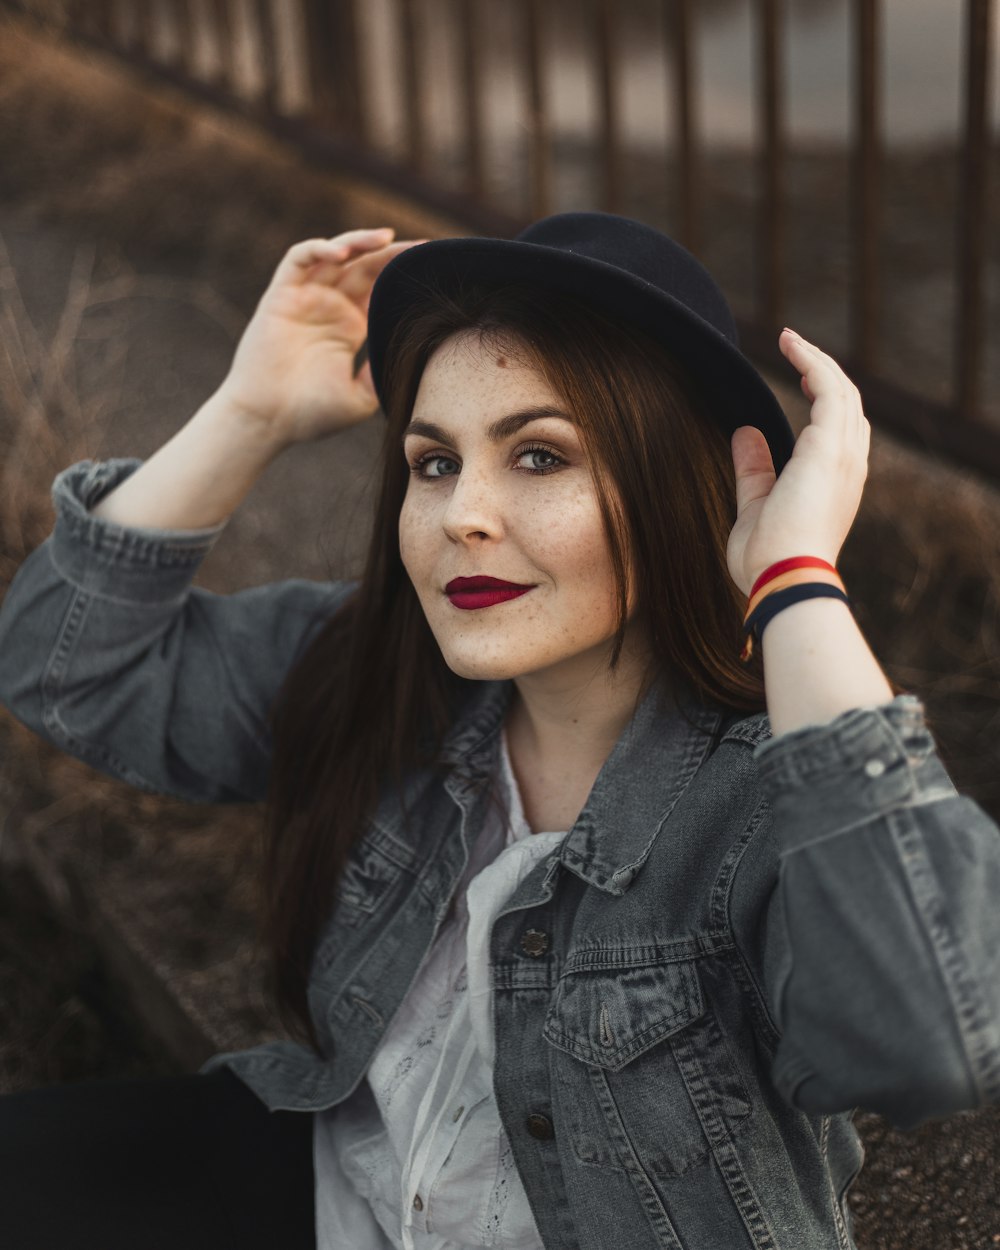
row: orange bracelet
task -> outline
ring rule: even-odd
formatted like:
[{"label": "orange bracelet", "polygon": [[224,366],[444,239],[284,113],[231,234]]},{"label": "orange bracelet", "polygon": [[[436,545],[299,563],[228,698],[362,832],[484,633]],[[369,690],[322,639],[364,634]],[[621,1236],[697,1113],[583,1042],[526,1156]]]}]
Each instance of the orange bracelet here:
[{"label": "orange bracelet", "polygon": [[754,638],[759,641],[763,628],[776,613],[795,602],[814,597],[829,596],[838,598],[850,605],[842,579],[834,566],[817,556],[789,557],[770,566],[754,581],[743,623],[744,643],[739,659],[745,663],[752,657]]},{"label": "orange bracelet", "polygon": [[824,569],[837,574],[835,566],[821,558],[813,556],[799,556],[786,558],[771,565],[760,574],[752,586],[749,597],[752,599],[756,592],[773,578],[793,569],[810,568]]}]

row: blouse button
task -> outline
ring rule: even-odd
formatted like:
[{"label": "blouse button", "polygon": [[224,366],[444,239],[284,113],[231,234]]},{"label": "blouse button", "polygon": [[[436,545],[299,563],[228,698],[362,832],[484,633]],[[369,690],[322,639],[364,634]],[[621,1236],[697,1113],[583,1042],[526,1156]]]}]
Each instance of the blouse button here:
[{"label": "blouse button", "polygon": [[421,1198],[419,1194],[416,1194],[413,1200],[413,1208],[418,1212],[422,1211],[423,1207],[423,1203]]},{"label": "blouse button", "polygon": [[534,957],[542,956],[548,948],[549,942],[548,935],[541,931],[530,929],[522,935],[520,945],[525,954]]},{"label": "blouse button", "polygon": [[865,771],[868,776],[873,778],[882,775],[886,769],[886,765],[882,760],[875,758],[866,762],[865,767]]}]

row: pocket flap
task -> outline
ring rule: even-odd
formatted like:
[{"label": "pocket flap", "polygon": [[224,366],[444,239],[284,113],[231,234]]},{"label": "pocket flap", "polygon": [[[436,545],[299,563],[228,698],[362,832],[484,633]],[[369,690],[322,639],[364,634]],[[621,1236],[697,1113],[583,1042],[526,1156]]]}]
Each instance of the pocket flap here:
[{"label": "pocket flap", "polygon": [[613,1070],[620,1069],[650,1047],[699,1018],[705,1009],[696,963],[691,959],[641,967],[629,966],[616,969],[569,971],[562,975],[553,994],[542,1032],[548,1041],[584,1062]]}]

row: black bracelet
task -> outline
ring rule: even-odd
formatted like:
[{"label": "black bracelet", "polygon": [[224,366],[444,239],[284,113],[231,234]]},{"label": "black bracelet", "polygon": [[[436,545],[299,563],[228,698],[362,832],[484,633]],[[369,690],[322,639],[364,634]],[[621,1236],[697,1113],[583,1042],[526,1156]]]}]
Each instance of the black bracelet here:
[{"label": "black bracelet", "polygon": [[791,586],[772,593],[764,598],[743,625],[743,635],[752,635],[759,644],[765,626],[775,615],[786,607],[796,602],[819,597],[834,597],[852,606],[852,602],[845,592],[838,587],[827,583],[812,582],[799,585]]}]

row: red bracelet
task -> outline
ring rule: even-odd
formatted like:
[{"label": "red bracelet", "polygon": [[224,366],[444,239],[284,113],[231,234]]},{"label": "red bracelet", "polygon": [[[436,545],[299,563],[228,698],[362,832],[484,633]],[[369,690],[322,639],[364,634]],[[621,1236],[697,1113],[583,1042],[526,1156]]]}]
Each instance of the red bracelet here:
[{"label": "red bracelet", "polygon": [[798,556],[784,559],[773,564],[764,570],[755,581],[748,597],[751,601],[760,588],[779,575],[792,569],[809,568],[821,568],[837,574],[835,566],[819,557],[809,556]]},{"label": "red bracelet", "polygon": [[[752,587],[743,623],[744,642],[739,659],[745,664],[752,658],[754,638],[758,641],[764,627],[774,615],[793,603],[820,595],[837,597],[852,606],[836,567],[819,557],[801,556],[781,560],[764,570]],[[811,576],[803,570],[818,569],[820,574]]]}]

